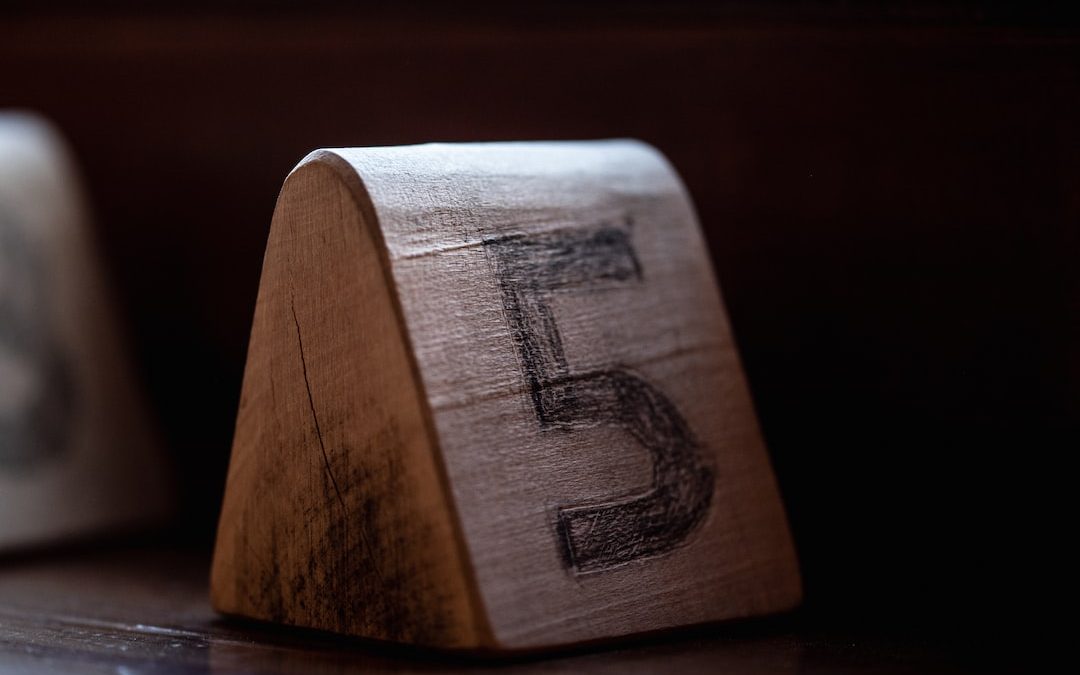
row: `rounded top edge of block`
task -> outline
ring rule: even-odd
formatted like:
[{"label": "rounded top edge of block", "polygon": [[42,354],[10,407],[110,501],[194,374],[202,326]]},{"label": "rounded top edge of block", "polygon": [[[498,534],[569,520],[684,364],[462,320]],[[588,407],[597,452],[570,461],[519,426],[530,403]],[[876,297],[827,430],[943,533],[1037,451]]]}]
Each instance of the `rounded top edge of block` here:
[{"label": "rounded top edge of block", "polygon": [[358,146],[316,149],[302,158],[293,171],[313,162],[328,163],[342,169],[350,168],[363,172],[391,166],[414,175],[435,171],[442,173],[467,172],[482,159],[486,168],[514,172],[526,169],[531,172],[565,171],[568,163],[604,164],[647,161],[658,162],[670,170],[670,163],[660,150],[647,142],[631,138],[612,138],[591,140],[562,140],[447,142],[381,146]]}]

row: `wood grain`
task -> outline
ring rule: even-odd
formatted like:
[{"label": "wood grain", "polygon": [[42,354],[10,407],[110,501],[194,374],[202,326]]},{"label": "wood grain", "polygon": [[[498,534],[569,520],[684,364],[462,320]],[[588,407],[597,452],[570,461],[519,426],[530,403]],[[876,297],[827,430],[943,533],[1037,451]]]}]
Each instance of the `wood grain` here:
[{"label": "wood grain", "polygon": [[306,158],[285,183],[268,242],[212,579],[215,605],[220,611],[362,635],[453,647],[529,649],[791,609],[800,599],[799,575],[784,515],[701,235],[686,192],[667,162],[650,147],[632,141],[438,145],[320,151]]},{"label": "wood grain", "polygon": [[285,183],[272,226],[255,316],[235,440],[213,574],[215,606],[223,612],[391,640],[468,646],[480,640],[469,590],[461,581],[466,574],[436,467],[432,440],[372,229],[363,220],[353,192],[331,167],[313,162],[296,170]]},{"label": "wood grain", "polygon": [[92,548],[56,551],[49,554],[0,559],[0,672],[28,675],[64,673],[95,674],[141,673],[190,675],[198,673],[318,674],[387,673],[643,674],[674,671],[682,674],[781,675],[796,673],[919,673],[1024,672],[1045,656],[1045,644],[1031,649],[1011,668],[998,645],[970,649],[895,632],[868,632],[865,626],[837,626],[827,629],[802,621],[751,622],[740,626],[706,626],[694,631],[645,639],[600,650],[577,650],[536,658],[480,659],[251,622],[224,621],[214,613],[207,601],[207,552],[176,547],[174,538],[157,541],[120,541]]}]

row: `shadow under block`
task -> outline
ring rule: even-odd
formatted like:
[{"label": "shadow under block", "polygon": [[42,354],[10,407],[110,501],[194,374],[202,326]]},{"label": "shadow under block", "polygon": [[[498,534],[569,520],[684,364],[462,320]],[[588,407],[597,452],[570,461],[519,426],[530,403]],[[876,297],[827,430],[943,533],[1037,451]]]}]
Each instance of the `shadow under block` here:
[{"label": "shadow under block", "polygon": [[654,148],[632,141],[435,145],[317,151],[303,160],[286,180],[275,211],[265,255],[212,574],[213,604],[222,613],[375,638],[449,648],[529,649],[787,610],[798,604],[802,590],[786,520],[708,257],[688,196],[671,167]]}]

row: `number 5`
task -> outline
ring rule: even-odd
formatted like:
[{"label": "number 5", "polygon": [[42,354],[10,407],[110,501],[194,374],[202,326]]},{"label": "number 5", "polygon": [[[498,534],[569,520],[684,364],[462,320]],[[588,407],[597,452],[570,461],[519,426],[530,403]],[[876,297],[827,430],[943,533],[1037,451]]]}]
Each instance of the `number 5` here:
[{"label": "number 5", "polygon": [[620,367],[573,373],[567,363],[560,334],[548,300],[553,293],[642,280],[641,268],[625,229],[604,226],[582,232],[562,232],[531,237],[511,236],[485,241],[486,249],[495,261],[505,311],[520,358],[521,371],[540,427],[546,430],[608,425],[623,429],[648,451],[652,462],[652,479],[645,491],[599,503],[561,505],[557,510],[557,528],[560,547],[567,566],[577,574],[595,572],[667,553],[679,546],[704,519],[711,504],[714,483],[712,471],[701,462],[698,443],[677,408],[662,392],[641,378]]}]

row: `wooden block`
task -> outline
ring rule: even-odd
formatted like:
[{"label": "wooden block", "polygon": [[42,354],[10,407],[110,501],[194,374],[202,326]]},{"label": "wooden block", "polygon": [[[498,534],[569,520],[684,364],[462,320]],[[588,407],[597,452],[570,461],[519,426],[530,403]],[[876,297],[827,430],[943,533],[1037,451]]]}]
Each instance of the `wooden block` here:
[{"label": "wooden block", "polygon": [[48,124],[31,114],[0,114],[0,550],[34,545],[105,529],[126,528],[158,520],[168,513],[171,503],[167,470],[134,381],[89,233],[86,211],[75,174],[62,141]]},{"label": "wooden block", "polygon": [[665,159],[651,147],[632,141],[445,145],[327,150],[310,154],[288,177],[278,200],[265,256],[212,575],[213,606],[224,613],[381,639],[452,648],[531,649],[786,610],[800,602],[800,580],[786,521],[700,230],[685,190]]}]

